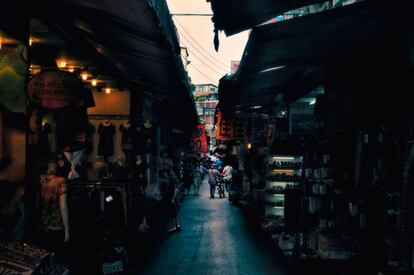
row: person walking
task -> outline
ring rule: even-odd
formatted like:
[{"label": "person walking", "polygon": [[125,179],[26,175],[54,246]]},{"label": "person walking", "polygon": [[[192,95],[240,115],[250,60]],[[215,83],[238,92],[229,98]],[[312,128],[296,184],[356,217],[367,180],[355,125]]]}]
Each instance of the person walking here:
[{"label": "person walking", "polygon": [[199,195],[199,190],[202,183],[202,169],[201,164],[195,169],[194,176],[194,195]]},{"label": "person walking", "polygon": [[216,165],[213,164],[211,168],[208,171],[208,182],[210,186],[210,198],[214,198],[216,189],[217,179],[222,176],[218,170],[217,169]]}]

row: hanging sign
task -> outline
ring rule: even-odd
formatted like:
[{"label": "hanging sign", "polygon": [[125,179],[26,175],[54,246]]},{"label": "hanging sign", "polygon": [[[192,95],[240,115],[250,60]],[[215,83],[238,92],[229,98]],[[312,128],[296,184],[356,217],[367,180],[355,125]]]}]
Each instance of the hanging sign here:
[{"label": "hanging sign", "polygon": [[221,112],[218,112],[217,120],[216,133],[216,140],[239,140],[243,141],[248,140],[248,133],[247,129],[248,125],[247,119],[243,117],[237,117],[228,119],[223,116]]},{"label": "hanging sign", "polygon": [[208,151],[207,141],[207,137],[204,123],[199,125],[197,125],[197,127],[194,132],[192,141],[191,142],[190,146],[193,152],[198,153],[202,153],[206,154]]},{"label": "hanging sign", "polygon": [[59,71],[49,71],[38,74],[31,79],[28,84],[28,97],[34,102],[45,108],[56,109],[75,104],[80,101],[82,97],[82,93],[84,90],[82,82],[75,76],[67,72]]}]

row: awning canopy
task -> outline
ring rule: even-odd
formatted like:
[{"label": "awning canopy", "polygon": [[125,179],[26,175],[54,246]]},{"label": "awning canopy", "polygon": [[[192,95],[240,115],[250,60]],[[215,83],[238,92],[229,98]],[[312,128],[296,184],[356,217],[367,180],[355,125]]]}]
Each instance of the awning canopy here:
[{"label": "awning canopy", "polygon": [[232,96],[221,96],[221,98],[232,98],[225,104],[219,104],[224,108],[232,102],[233,108],[240,107],[259,106],[269,104],[280,94],[284,94],[286,99],[293,100],[323,83],[327,72],[326,68],[341,67],[349,70],[362,64],[392,64],[403,59],[404,51],[401,50],[405,42],[406,21],[409,15],[404,12],[407,7],[407,0],[392,1],[388,0],[366,1],[351,5],[269,25],[257,27],[252,31],[241,62],[237,72],[232,79]]},{"label": "awning canopy", "polygon": [[278,15],[280,15],[288,11],[309,5],[324,2],[324,0],[243,0],[210,0],[212,9],[214,14],[213,19],[216,30],[221,30],[225,31],[226,35],[232,35],[245,30],[250,29]]},{"label": "awning canopy", "polygon": [[[122,1],[100,0],[48,0],[35,4],[21,5],[27,10],[26,15],[37,19],[45,25],[69,45],[69,48],[74,49],[101,65],[114,77],[133,91],[138,91],[152,96],[157,99],[174,101],[178,104],[171,106],[181,106],[180,112],[190,112],[196,120],[196,112],[189,85],[188,77],[181,60],[181,50],[175,28],[165,0],[130,0]],[[17,10],[15,12],[25,12]]]}]

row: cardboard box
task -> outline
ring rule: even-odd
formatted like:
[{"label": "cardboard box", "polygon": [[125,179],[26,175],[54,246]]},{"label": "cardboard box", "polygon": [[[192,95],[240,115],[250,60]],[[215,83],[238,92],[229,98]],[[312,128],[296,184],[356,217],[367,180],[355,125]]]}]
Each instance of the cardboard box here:
[{"label": "cardboard box", "polygon": [[318,234],[318,251],[322,257],[327,259],[348,260],[352,258],[351,244],[347,240],[342,237],[337,235],[320,232]]},{"label": "cardboard box", "polygon": [[323,248],[326,249],[333,249],[338,248],[349,247],[348,243],[345,239],[340,236],[332,234],[325,233],[323,232],[319,232],[318,235],[318,246]]},{"label": "cardboard box", "polygon": [[326,250],[319,248],[319,250],[318,251],[321,257],[326,259],[341,260],[350,260],[352,257],[352,252],[349,250]]}]

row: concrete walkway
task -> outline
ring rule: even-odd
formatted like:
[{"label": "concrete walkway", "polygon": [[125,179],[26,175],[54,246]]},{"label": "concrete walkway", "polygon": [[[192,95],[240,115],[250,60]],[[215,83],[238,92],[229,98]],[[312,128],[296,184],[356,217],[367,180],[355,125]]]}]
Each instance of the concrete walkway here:
[{"label": "concrete walkway", "polygon": [[281,260],[277,258],[276,254],[264,240],[251,231],[240,209],[230,204],[226,198],[222,199],[209,199],[208,184],[204,182],[202,188],[202,194],[198,196],[188,195],[179,211],[179,219],[183,230],[173,234],[164,241],[157,250],[145,270],[144,274],[165,274],[169,275],[176,274],[222,274],[231,275],[235,274],[258,275],[272,274],[281,275],[287,274],[282,268]]}]

